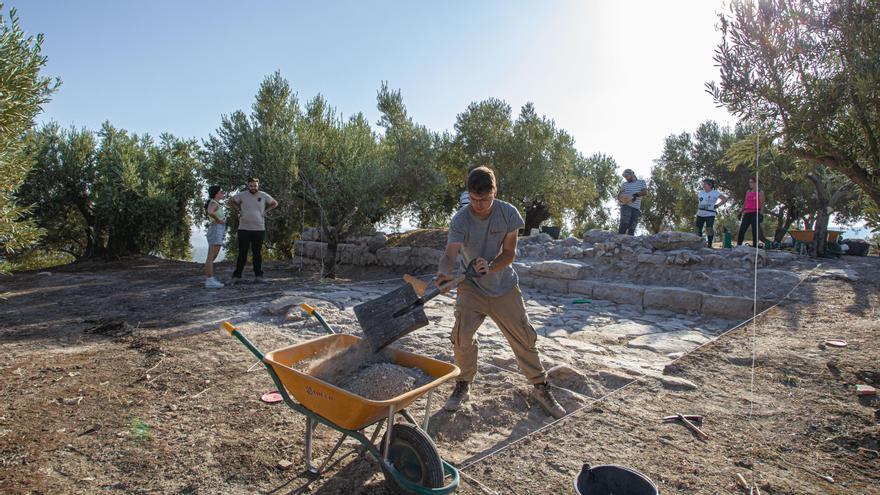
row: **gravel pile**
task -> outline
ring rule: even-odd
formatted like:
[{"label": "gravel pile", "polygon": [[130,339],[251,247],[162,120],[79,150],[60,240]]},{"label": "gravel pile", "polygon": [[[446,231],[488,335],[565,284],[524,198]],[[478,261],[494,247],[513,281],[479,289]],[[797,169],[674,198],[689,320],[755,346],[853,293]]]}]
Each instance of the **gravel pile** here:
[{"label": "gravel pile", "polygon": [[389,354],[384,351],[374,354],[366,342],[361,344],[341,349],[329,349],[320,355],[308,360],[297,363],[296,368],[323,381],[371,400],[388,400],[430,382],[434,378],[419,369],[405,367],[392,363]]},{"label": "gravel pile", "polygon": [[391,363],[376,363],[362,368],[344,379],[338,386],[344,389],[371,400],[387,400],[398,396],[432,381],[432,377],[419,369],[405,367]]}]

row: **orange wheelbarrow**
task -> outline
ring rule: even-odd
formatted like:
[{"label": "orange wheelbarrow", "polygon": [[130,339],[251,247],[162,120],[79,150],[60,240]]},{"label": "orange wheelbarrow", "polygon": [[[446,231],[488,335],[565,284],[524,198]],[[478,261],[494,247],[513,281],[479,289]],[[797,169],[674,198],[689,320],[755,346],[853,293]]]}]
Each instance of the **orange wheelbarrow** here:
[{"label": "orange wheelbarrow", "polygon": [[[360,343],[362,339],[352,335],[335,333],[314,308],[303,303],[302,308],[313,316],[332,334],[280,349],[264,354],[231,323],[225,321],[221,327],[244,344],[265,366],[283,400],[290,408],[306,416],[305,443],[306,470],[313,476],[319,476],[346,438],[355,438],[378,461],[386,479],[395,492],[407,494],[447,494],[456,491],[460,480],[458,470],[442,459],[427,431],[434,388],[459,375],[460,369],[454,365],[390,347],[388,352],[393,363],[403,366],[417,368],[434,378],[431,382],[393,398],[381,401],[369,400],[295,369],[297,363],[321,354],[330,348],[344,349]],[[318,424],[323,424],[339,432],[341,436],[334,447],[319,467],[312,465],[312,441],[314,431]],[[405,408],[427,393],[424,418],[421,427]],[[384,425],[386,432],[381,442],[374,444]],[[369,439],[365,434],[366,428],[376,425]],[[403,417],[405,422],[394,423],[397,415]],[[444,485],[446,476],[451,479]]]},{"label": "orange wheelbarrow", "polygon": [[[795,229],[789,231],[789,233],[795,241],[794,247],[796,252],[803,254],[805,254],[808,246],[812,244],[816,233],[812,230],[793,230]],[[827,233],[826,242],[831,243],[837,243],[839,237],[842,232],[840,231],[828,230]]]}]

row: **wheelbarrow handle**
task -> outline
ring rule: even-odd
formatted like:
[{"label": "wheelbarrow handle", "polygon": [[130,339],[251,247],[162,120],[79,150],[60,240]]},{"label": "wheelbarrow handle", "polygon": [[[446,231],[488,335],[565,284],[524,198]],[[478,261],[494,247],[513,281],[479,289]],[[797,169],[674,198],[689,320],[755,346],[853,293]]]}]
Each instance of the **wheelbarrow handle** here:
[{"label": "wheelbarrow handle", "polygon": [[227,321],[222,323],[221,328],[230,334],[230,335],[235,337],[244,345],[262,362],[264,358],[264,354],[248,339],[240,332],[236,326]]},{"label": "wheelbarrow handle", "polygon": [[308,314],[313,317],[316,318],[323,328],[332,334],[336,333],[326,322],[323,318],[318,312],[315,308],[307,303],[301,303],[300,307]]}]

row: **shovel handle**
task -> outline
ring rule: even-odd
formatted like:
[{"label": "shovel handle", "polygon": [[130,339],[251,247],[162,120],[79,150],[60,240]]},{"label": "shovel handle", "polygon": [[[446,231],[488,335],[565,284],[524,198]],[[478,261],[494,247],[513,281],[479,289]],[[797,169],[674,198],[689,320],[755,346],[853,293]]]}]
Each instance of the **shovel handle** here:
[{"label": "shovel handle", "polygon": [[444,283],[438,287],[436,284],[431,284],[421,297],[422,302],[424,303],[446,291],[455,288],[466,279],[466,275],[461,275]]},{"label": "shovel handle", "polygon": [[403,276],[404,281],[411,285],[416,294],[420,297],[423,297],[429,286],[429,282],[426,282],[414,276],[407,274]]}]

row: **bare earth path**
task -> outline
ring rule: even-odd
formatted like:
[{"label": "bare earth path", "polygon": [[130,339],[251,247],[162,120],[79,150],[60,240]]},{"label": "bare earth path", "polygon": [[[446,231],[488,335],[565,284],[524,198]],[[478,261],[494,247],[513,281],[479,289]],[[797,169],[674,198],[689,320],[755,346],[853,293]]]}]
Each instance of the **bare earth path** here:
[{"label": "bare earth path", "polygon": [[[829,261],[798,287],[787,304],[667,365],[671,361],[736,324],[597,303],[585,308],[547,293],[526,293],[547,366],[562,365],[554,375],[565,409],[577,412],[554,424],[526,399],[527,387],[491,324],[481,335],[481,370],[471,403],[456,415],[433,410],[430,431],[443,456],[464,469],[461,493],[571,493],[571,481],[584,462],[625,464],[646,473],[667,493],[740,493],[733,480],[736,472],[755,479],[764,494],[880,494],[879,399],[855,397],[855,384],[880,385],[880,264],[875,258]],[[198,265],[143,258],[114,263],[90,263],[0,279],[0,404],[0,493],[388,493],[374,461],[351,454],[335,465],[323,479],[311,482],[301,474],[304,419],[285,408],[261,403],[258,396],[272,387],[267,375],[240,344],[217,330],[219,321],[234,320],[265,351],[324,334],[311,320],[293,321],[268,311],[270,302],[288,293],[314,303],[341,331],[358,332],[350,306],[397,286],[377,281],[401,276],[380,270],[341,274],[350,279],[320,284],[312,275],[279,265],[270,267],[273,285],[248,285],[212,292],[201,289]],[[437,358],[452,359],[446,335],[452,322],[451,299],[440,300],[427,311],[432,325],[413,334],[400,345]],[[659,417],[677,412],[703,415],[709,440],[703,443],[681,425],[660,423]],[[634,346],[633,332],[681,339]],[[316,457],[328,452],[336,437],[319,428]],[[756,335],[755,394],[751,395],[752,332]],[[847,348],[828,348],[821,344],[830,337],[847,339]],[[858,277],[835,276],[839,267]],[[287,471],[277,466],[281,459],[293,463]],[[422,402],[413,409],[420,418]]]}]

